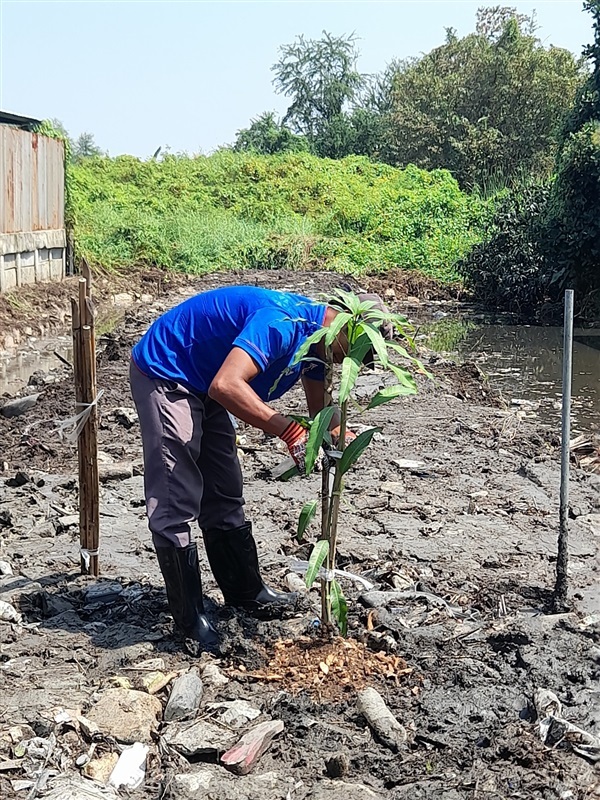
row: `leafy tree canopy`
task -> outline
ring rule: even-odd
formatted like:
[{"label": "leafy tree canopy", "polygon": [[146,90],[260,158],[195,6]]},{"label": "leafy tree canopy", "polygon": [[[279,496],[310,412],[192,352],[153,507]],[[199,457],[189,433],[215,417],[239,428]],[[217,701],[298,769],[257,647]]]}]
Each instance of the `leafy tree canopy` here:
[{"label": "leafy tree canopy", "polygon": [[541,177],[549,174],[552,168],[560,123],[569,109],[583,78],[582,67],[569,51],[554,46],[544,47],[535,34],[535,17],[517,14],[514,9],[499,6],[478,10],[476,32],[460,39],[452,29],[448,29],[446,43],[420,58],[400,61],[392,78],[389,141],[390,160],[397,165],[412,163],[425,168],[448,167],[465,188],[500,181],[509,184],[525,175]]},{"label": "leafy tree canopy", "polygon": [[307,136],[312,143],[323,134],[328,125],[334,124],[334,120],[341,118],[347,107],[357,98],[365,80],[356,68],[358,53],[355,34],[337,36],[324,32],[322,38],[317,40],[306,39],[300,35],[293,43],[280,47],[280,60],[271,68],[275,74],[274,84],[277,91],[291,99],[291,104],[287,110],[284,120],[294,132]]}]

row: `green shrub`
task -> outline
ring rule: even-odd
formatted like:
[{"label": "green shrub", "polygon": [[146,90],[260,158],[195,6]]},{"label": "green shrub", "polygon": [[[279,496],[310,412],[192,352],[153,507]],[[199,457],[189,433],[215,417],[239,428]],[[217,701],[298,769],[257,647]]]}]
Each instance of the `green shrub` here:
[{"label": "green shrub", "polygon": [[566,288],[574,288],[578,315],[596,322],[600,316],[600,122],[592,121],[585,124],[580,131],[569,136],[562,151],[545,221],[543,247],[552,283],[560,291]]},{"label": "green shrub", "polygon": [[536,315],[542,303],[547,299],[549,288],[546,262],[540,243],[542,232],[542,216],[545,211],[550,191],[549,184],[525,186],[519,189],[507,190],[497,198],[493,215],[489,221],[486,236],[480,244],[476,244],[459,266],[459,271],[464,279],[466,287],[472,292],[474,299],[487,306],[515,312],[530,317]]},{"label": "green shrub", "polygon": [[441,279],[456,279],[455,263],[481,238],[482,221],[486,213],[487,204],[462,192],[448,171],[429,172],[410,166],[402,171],[355,156],[338,161],[323,159],[304,153],[289,153],[266,156],[224,150],[208,157],[167,157],[160,161],[140,161],[132,157],[94,158],[70,167],[77,249],[91,264],[113,269],[137,263],[200,272],[221,268],[301,268],[312,266],[358,273],[395,267],[414,268]]}]

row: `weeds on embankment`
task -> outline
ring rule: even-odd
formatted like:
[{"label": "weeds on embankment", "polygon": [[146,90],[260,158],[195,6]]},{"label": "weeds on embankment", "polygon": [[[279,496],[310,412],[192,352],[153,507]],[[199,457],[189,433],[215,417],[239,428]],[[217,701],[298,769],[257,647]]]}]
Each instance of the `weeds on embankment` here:
[{"label": "weeds on embankment", "polygon": [[109,270],[140,263],[202,274],[217,269],[283,268],[288,269],[317,268],[357,274],[399,267],[418,270],[441,281],[456,280],[455,264],[479,241],[488,204],[461,191],[452,175],[443,169],[430,172],[410,166],[403,170],[372,162],[363,157],[350,157],[337,161],[315,157],[305,153],[264,156],[221,151],[209,156],[167,156],[160,160],[141,161],[132,157],[92,158],[70,168],[70,192],[78,255]]}]

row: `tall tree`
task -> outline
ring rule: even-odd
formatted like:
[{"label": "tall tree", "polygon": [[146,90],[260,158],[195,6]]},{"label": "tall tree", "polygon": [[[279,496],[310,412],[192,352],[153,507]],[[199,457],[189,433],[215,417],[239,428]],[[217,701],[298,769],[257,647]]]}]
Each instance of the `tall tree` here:
[{"label": "tall tree", "polygon": [[93,134],[86,132],[82,132],[73,144],[73,160],[76,162],[80,161],[85,158],[96,156],[106,155],[96,143]]},{"label": "tall tree", "polygon": [[581,67],[569,51],[552,46],[546,48],[534,35],[535,19],[503,7],[479,10],[476,32],[460,39],[452,29],[448,30],[445,44],[419,59],[410,59],[398,64],[393,81],[390,136],[390,160],[399,165],[413,163],[426,168],[444,167],[451,170],[463,186],[468,188],[491,181],[509,183],[523,175],[543,177],[550,173],[554,162],[560,123],[571,106],[576,92],[582,81]]},{"label": "tall tree", "polygon": [[282,122],[289,125],[294,132],[306,136],[310,143],[327,140],[327,129],[338,139],[347,135],[340,128],[348,124],[345,112],[357,96],[364,83],[364,78],[356,69],[358,54],[355,34],[335,36],[324,31],[322,39],[312,40],[299,35],[293,43],[280,47],[280,59],[272,68],[275,74],[274,83],[276,90],[292,100]]},{"label": "tall tree", "polygon": [[545,217],[545,250],[554,285],[559,289],[574,288],[579,315],[597,323],[600,316],[600,54],[600,0],[585,0],[584,7],[593,16],[594,42],[584,49],[584,56],[591,65],[591,73],[578,95],[572,111],[566,122],[556,166],[556,177],[552,186],[548,211]]}]

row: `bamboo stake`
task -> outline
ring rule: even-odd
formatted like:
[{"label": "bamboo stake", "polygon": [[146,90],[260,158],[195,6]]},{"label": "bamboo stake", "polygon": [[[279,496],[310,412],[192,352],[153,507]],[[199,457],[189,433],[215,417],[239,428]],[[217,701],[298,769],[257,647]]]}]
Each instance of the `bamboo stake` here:
[{"label": "bamboo stake", "polygon": [[[79,496],[81,567],[82,574],[99,575],[99,568],[97,551],[99,544],[99,485],[97,451],[97,409],[95,405],[96,395],[96,369],[94,317],[90,296],[91,276],[89,281],[83,276],[78,283],[78,299],[71,302],[72,307],[75,389],[77,411],[81,412],[89,405],[90,411],[78,438]],[[85,273],[83,261],[81,269]]]},{"label": "bamboo stake", "polygon": [[95,393],[93,362],[95,358],[92,329],[89,324],[81,327],[82,339],[82,362],[84,379],[83,384],[84,403],[91,406],[90,414],[79,436],[80,458],[80,525],[81,545],[83,550],[89,551],[89,567],[86,569],[86,559],[82,558],[83,566],[89,574],[97,576],[99,572],[98,557],[97,553],[99,542],[99,483],[97,449],[97,408],[93,404],[96,398]]}]

